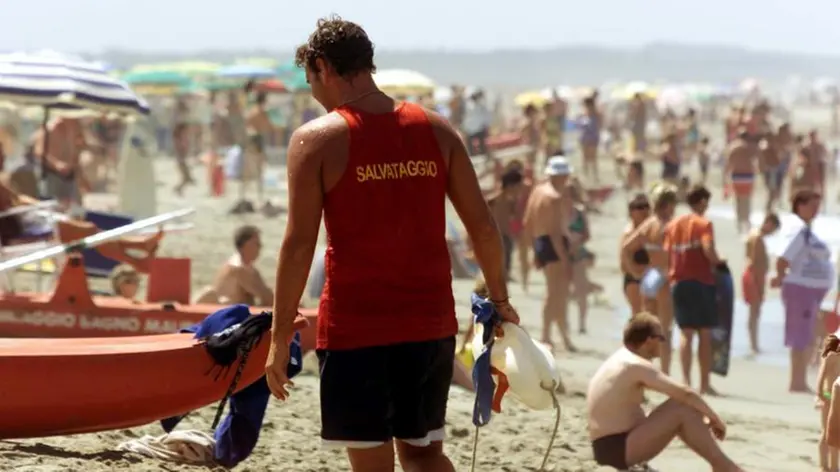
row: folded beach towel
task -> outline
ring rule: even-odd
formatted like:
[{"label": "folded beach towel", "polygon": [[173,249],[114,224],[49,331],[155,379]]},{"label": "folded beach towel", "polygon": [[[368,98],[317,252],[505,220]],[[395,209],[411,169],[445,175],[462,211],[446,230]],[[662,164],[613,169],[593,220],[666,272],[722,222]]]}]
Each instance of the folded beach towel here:
[{"label": "folded beach towel", "polygon": [[118,446],[116,450],[132,452],[145,456],[160,459],[202,465],[209,465],[214,463],[214,452],[217,442],[209,435],[199,431],[189,430],[191,431],[179,431],[159,436],[146,435],[140,438],[124,442]]}]

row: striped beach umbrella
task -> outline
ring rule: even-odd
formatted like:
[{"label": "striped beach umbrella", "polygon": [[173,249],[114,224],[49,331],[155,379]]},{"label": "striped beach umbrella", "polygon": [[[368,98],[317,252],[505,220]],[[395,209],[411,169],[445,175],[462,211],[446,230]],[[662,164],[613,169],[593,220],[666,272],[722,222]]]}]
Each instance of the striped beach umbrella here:
[{"label": "striped beach umbrella", "polygon": [[35,54],[13,53],[0,56],[0,101],[10,102],[19,106],[42,106],[47,108],[72,109],[89,109],[106,112],[131,113],[149,113],[149,108],[146,102],[135,94],[125,82],[110,76],[101,65],[85,62],[79,59],[55,54]]}]

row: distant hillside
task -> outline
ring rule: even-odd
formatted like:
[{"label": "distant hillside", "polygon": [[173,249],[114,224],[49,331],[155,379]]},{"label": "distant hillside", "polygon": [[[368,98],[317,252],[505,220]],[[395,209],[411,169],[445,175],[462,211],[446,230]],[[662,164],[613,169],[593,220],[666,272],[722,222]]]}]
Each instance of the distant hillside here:
[{"label": "distant hillside", "polygon": [[[719,82],[734,82],[746,76],[758,77],[770,81],[780,81],[792,75],[804,77],[840,77],[840,57],[789,54],[753,51],[734,47],[716,46],[694,46],[666,43],[657,43],[638,49],[613,49],[581,46],[542,50],[502,50],[490,52],[424,51],[382,51],[377,53],[377,66],[381,68],[408,68],[423,72],[442,84],[473,84],[506,89],[517,89],[555,84],[595,84],[610,80],[665,80],[669,81],[696,80]],[[187,59],[199,59],[223,62],[231,61],[238,57],[276,57],[283,61],[291,59],[291,51],[210,51],[176,54],[139,53],[122,50],[111,50],[97,56],[118,66],[128,66],[132,64]]]}]

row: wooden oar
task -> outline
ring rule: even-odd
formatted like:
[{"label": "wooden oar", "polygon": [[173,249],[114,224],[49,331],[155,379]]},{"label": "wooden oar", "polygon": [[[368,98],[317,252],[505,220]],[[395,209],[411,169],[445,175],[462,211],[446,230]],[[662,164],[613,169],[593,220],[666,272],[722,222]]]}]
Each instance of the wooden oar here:
[{"label": "wooden oar", "polygon": [[189,208],[159,215],[128,224],[124,226],[110,230],[101,232],[83,239],[65,244],[60,244],[22,256],[11,259],[0,263],[0,273],[15,269],[22,266],[73,251],[78,251],[89,248],[117,239],[121,237],[168,221],[186,216],[195,212],[195,208]]},{"label": "wooden oar", "polygon": [[13,216],[24,214],[35,211],[51,209],[57,206],[58,202],[55,200],[50,200],[32,204],[33,205],[17,206],[13,207],[5,211],[0,212],[0,219]]}]

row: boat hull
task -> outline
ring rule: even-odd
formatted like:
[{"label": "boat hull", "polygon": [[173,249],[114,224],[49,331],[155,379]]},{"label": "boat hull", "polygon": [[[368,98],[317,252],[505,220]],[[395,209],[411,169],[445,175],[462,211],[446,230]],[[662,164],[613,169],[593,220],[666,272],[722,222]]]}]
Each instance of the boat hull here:
[{"label": "boat hull", "polygon": [[[83,433],[133,427],[184,413],[220,400],[229,388],[236,369],[232,368],[220,376],[209,375],[215,364],[205,349],[189,334],[163,334],[165,335],[99,338],[55,339],[0,339],[0,378],[7,379],[0,393],[0,438],[24,438]],[[267,333],[254,348],[244,368],[238,389],[248,386],[263,375],[269,340]]]}]

